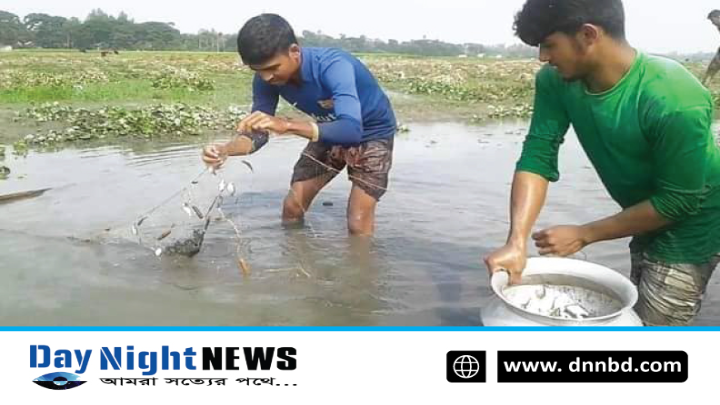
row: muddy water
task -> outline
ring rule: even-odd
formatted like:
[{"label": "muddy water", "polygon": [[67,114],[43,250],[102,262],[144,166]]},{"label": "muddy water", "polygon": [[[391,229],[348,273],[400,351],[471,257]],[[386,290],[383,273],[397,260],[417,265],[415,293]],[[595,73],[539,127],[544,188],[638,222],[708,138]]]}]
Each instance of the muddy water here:
[{"label": "muddy water", "polygon": [[[154,255],[157,235],[174,223],[172,240],[198,224],[181,212],[181,196],[161,207],[143,224],[144,246],[128,230],[140,215],[183,188],[203,170],[199,160],[199,144],[139,144],[37,153],[16,160],[9,153],[5,163],[14,170],[9,180],[0,182],[0,194],[47,187],[54,189],[37,198],[0,205],[0,325],[480,325],[479,310],[490,292],[486,272],[479,258],[504,241],[507,230],[509,183],[527,123],[470,127],[452,124],[411,125],[411,132],[397,137],[390,189],[378,207],[376,237],[370,242],[346,236],[345,207],[350,184],[344,172],[319,196],[302,229],[283,229],[278,218],[294,162],[305,143],[294,138],[277,139],[249,160],[255,169],[254,175],[238,160],[231,160],[220,176],[238,186],[237,196],[223,200],[222,212],[238,226],[242,239],[239,249],[253,271],[244,279],[236,263],[237,235],[228,221],[212,221],[202,251],[192,259]],[[553,185],[538,227],[587,222],[617,211],[572,135],[568,136],[561,155],[562,182]],[[627,239],[592,246],[579,256],[629,274]],[[206,173],[192,189],[192,200],[206,208],[217,193],[217,179]],[[720,324],[717,282],[714,277],[698,324]]]}]

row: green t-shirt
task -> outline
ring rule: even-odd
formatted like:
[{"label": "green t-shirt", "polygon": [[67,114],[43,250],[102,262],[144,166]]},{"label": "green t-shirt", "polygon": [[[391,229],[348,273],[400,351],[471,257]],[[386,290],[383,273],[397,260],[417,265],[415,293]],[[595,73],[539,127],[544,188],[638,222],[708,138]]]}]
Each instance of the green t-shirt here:
[{"label": "green t-shirt", "polygon": [[720,151],[711,132],[713,106],[711,95],[689,71],[675,61],[638,52],[632,67],[612,89],[598,94],[590,94],[582,81],[567,82],[549,65],[537,73],[533,119],[516,169],[541,175],[551,181],[558,181],[558,150],[571,123],[582,146],[610,195],[624,209],[648,200],[661,215],[673,221],[672,226],[634,238],[631,248],[644,251],[653,259],[669,263],[705,263],[720,251]]}]

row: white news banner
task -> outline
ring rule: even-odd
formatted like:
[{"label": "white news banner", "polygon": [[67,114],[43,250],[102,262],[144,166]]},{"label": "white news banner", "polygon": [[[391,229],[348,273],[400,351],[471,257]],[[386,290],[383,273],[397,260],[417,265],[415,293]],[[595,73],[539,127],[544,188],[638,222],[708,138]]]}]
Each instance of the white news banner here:
[{"label": "white news banner", "polygon": [[[454,400],[569,403],[604,404],[636,398],[651,403],[671,403],[714,392],[720,332],[643,331],[639,332],[609,331],[510,331],[430,332],[327,331],[187,332],[0,332],[1,381],[5,382],[2,397],[4,403],[98,404],[157,403],[164,401],[181,404],[203,401],[266,401],[294,403],[383,403],[417,401],[447,403]],[[513,376],[501,378],[558,380],[593,379],[592,370],[614,381],[673,378],[684,372],[687,380],[681,383],[498,383],[498,352],[506,351],[673,351],[689,360],[684,364],[671,360],[677,357],[651,357],[651,362],[637,354],[635,359],[618,357],[602,366],[596,357],[554,362],[563,371],[550,369],[553,362],[533,363],[533,355],[516,354],[500,366]],[[561,355],[552,354],[544,360],[562,359]],[[596,367],[580,375],[581,367]]]}]

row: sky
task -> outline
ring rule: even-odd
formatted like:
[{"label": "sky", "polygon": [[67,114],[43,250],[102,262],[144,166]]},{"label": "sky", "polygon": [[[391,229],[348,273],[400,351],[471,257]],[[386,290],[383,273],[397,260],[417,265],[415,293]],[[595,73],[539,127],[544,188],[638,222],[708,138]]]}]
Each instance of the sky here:
[{"label": "sky", "polygon": [[[235,33],[248,18],[264,12],[272,12],[285,16],[299,35],[303,30],[318,31],[334,36],[342,34],[349,36],[365,35],[369,38],[405,40],[427,38],[456,43],[511,44],[520,42],[513,35],[512,27],[514,15],[521,7],[525,0],[364,0],[353,2],[338,0],[274,0],[270,2],[204,0],[200,2],[129,0],[73,0],[65,2],[54,0],[3,0],[0,9],[22,16],[36,12],[67,17],[85,18],[93,8],[99,8],[113,16],[123,11],[137,22],[152,21],[173,22],[181,32],[194,33],[201,29],[213,29],[226,33]],[[720,0],[624,0],[628,39],[632,45],[647,52],[666,53],[675,51],[683,53],[714,52],[720,44],[720,33],[706,18],[710,10],[720,7]]]}]

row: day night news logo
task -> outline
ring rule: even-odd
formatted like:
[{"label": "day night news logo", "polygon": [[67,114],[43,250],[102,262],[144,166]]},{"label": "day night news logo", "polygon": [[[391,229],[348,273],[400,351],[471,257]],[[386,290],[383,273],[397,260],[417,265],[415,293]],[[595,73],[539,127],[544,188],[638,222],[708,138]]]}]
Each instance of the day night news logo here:
[{"label": "day night news logo", "polygon": [[[190,347],[181,352],[171,351],[169,346],[162,346],[160,351],[144,351],[136,352],[134,346],[124,347],[104,347],[100,349],[99,362],[100,370],[129,371],[141,370],[142,378],[99,378],[104,384],[119,385],[154,385],[158,378],[154,377],[159,370],[222,371],[269,371],[273,370],[290,371],[297,369],[297,350],[292,347],[204,347],[197,351]],[[52,350],[48,345],[30,345],[30,368],[55,368],[54,372],[48,373],[36,378],[33,382],[42,387],[54,390],[65,390],[75,388],[84,384],[81,375],[87,371],[93,357],[93,350]],[[227,378],[165,378],[165,384],[184,385],[225,385]],[[262,378],[245,377],[234,380],[241,384],[254,385],[296,386],[296,384],[278,384],[276,377]],[[61,371],[63,368],[73,372]]]}]

